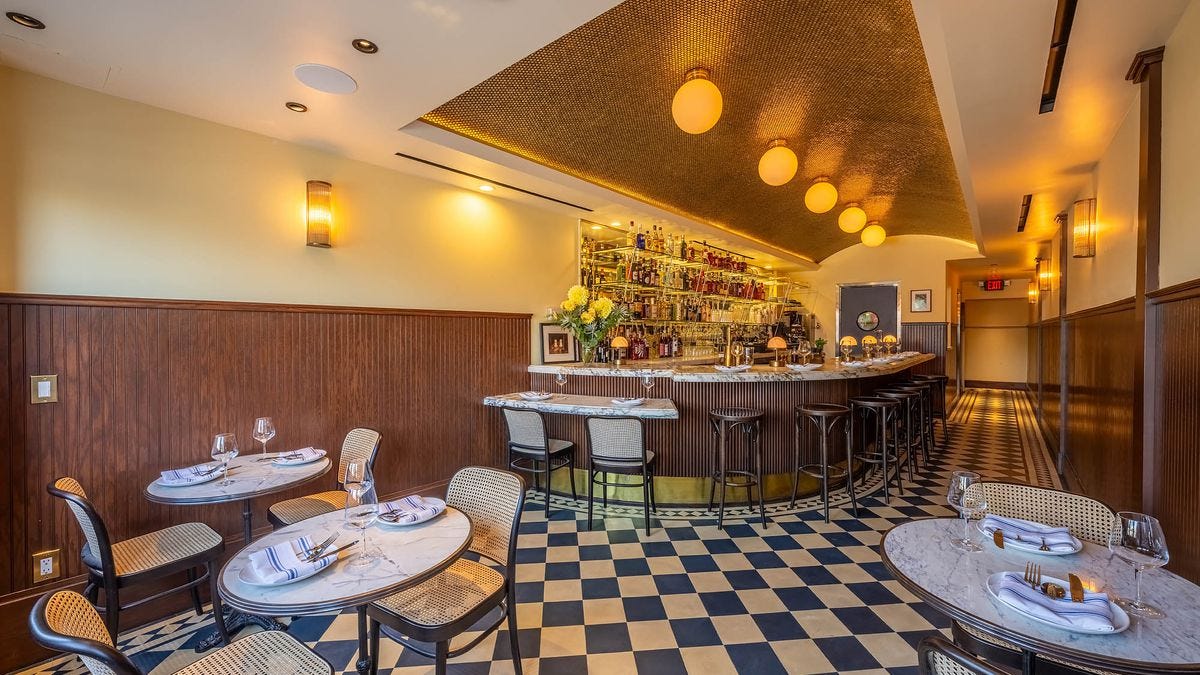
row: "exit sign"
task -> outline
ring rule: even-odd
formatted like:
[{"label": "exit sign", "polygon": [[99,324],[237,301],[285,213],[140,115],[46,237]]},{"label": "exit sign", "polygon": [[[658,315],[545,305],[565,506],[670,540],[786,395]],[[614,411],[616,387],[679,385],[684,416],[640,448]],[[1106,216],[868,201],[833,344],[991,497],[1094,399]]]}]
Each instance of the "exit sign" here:
[{"label": "exit sign", "polygon": [[1002,291],[1007,288],[1010,282],[1007,280],[995,278],[990,278],[980,282],[980,287],[985,291]]}]

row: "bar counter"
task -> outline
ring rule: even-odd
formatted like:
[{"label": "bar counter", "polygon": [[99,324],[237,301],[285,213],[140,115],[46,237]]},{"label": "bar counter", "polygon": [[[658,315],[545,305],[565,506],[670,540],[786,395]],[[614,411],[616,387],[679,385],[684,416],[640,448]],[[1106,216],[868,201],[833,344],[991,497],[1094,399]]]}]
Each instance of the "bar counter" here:
[{"label": "bar counter", "polygon": [[[795,443],[795,407],[805,403],[833,403],[845,405],[851,396],[867,395],[889,383],[931,368],[934,354],[915,354],[891,363],[846,367],[830,359],[818,370],[800,372],[758,364],[743,372],[720,372],[713,367],[715,356],[624,362],[619,368],[606,364],[565,364],[533,365],[529,367],[531,389],[551,392],[606,397],[649,397],[671,399],[680,413],[678,420],[650,420],[647,425],[647,447],[657,453],[658,496],[660,504],[686,505],[707,504],[715,444],[707,415],[712,408],[733,406],[759,409],[765,413],[761,438],[766,499],[780,499],[790,495]],[[581,466],[586,462],[586,443],[582,416],[547,415],[550,436],[575,441]],[[819,489],[818,482],[802,475],[800,492],[808,495]],[[570,494],[565,472],[556,472],[553,489]],[[809,442],[802,456],[802,463],[814,463],[817,456],[815,443]],[[640,490],[626,494],[621,490],[609,494],[614,498],[641,501]],[[839,435],[835,442],[834,457],[844,456],[844,440]],[[642,375],[651,375],[654,385],[649,391],[642,386]],[[557,373],[566,373],[567,382],[560,387],[554,382]],[[586,474],[579,468],[578,485],[586,485]],[[730,493],[729,499],[744,500],[744,492]],[[735,452],[733,462],[740,462],[745,453]]]}]

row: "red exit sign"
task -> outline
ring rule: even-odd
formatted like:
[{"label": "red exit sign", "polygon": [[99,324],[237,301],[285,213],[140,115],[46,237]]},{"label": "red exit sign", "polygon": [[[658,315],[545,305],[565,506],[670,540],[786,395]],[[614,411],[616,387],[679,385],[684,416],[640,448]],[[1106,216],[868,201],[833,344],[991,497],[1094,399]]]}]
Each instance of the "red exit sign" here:
[{"label": "red exit sign", "polygon": [[1005,289],[1007,283],[1002,279],[986,279],[984,282],[984,291],[1001,291]]}]

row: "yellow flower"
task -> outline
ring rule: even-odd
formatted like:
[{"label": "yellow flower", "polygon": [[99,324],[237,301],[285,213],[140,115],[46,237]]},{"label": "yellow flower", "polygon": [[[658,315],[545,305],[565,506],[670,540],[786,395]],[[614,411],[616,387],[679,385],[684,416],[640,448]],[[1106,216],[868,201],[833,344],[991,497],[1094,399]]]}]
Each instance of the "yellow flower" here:
[{"label": "yellow flower", "polygon": [[561,309],[566,312],[570,312],[575,310],[577,308],[577,304],[569,299],[568,299],[563,301],[560,305]]},{"label": "yellow flower", "polygon": [[588,292],[583,286],[575,285],[568,290],[567,296],[570,301],[577,305],[583,305],[587,302],[588,296]]},{"label": "yellow flower", "polygon": [[581,322],[585,324],[590,324],[594,322],[596,317],[595,312],[589,310],[583,312],[580,316]]},{"label": "yellow flower", "polygon": [[602,297],[592,303],[591,308],[601,319],[606,319],[611,313],[613,311],[614,305],[611,299]]}]

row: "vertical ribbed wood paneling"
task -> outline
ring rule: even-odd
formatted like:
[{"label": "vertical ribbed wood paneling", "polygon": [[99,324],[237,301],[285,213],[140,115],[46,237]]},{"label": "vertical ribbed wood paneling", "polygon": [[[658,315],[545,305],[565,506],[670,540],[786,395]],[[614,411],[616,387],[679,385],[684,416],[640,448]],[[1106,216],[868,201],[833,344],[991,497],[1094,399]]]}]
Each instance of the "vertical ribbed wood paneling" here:
[{"label": "vertical ribbed wood paneling", "polygon": [[1142,463],[1139,444],[1133,440],[1134,360],[1130,357],[1139,345],[1133,313],[1133,305],[1132,300],[1068,317],[1070,345],[1068,371],[1067,457],[1085,493],[1119,510],[1140,510]]},{"label": "vertical ribbed wood paneling", "polygon": [[917,366],[913,369],[913,373],[926,374],[943,374],[947,372],[946,367],[948,323],[944,322],[904,322],[902,326],[902,343],[904,349],[935,355],[935,359]]},{"label": "vertical ribbed wood paneling", "polygon": [[[714,444],[707,413],[713,408],[733,406],[755,408],[765,411],[763,437],[764,473],[786,473],[792,470],[794,459],[794,408],[801,403],[822,402],[845,404],[849,397],[867,393],[905,375],[899,373],[894,375],[859,379],[794,382],[742,383],[711,383],[675,382],[667,378],[658,378],[649,396],[671,399],[680,411],[680,419],[651,421],[648,425],[648,447],[657,453],[658,473],[664,476],[698,477],[710,475]],[[568,393],[611,397],[647,395],[637,377],[603,377],[570,376],[561,391]],[[586,448],[582,417],[554,415],[549,420],[550,431],[555,437],[571,440],[581,448]],[[536,390],[559,391],[552,374],[531,374],[532,386]],[[809,451],[804,458],[805,463],[816,462],[816,451]],[[844,452],[844,443],[839,437],[835,452]]]},{"label": "vertical ribbed wood paneling", "polygon": [[1040,327],[1036,324],[1032,324],[1028,327],[1026,336],[1027,358],[1027,372],[1026,383],[1035,407],[1038,403],[1039,390],[1038,385],[1040,372],[1038,338]]},{"label": "vertical ribbed wood paneling", "polygon": [[1171,554],[1170,570],[1200,583],[1200,448],[1200,357],[1200,295],[1193,289],[1192,293],[1157,304],[1153,309],[1154,333],[1159,339],[1158,361],[1155,365],[1159,384],[1155,397],[1156,418],[1146,423],[1158,423],[1157,447],[1153,448],[1156,470],[1153,512],[1162,522]]},{"label": "vertical ribbed wood paneling", "polygon": [[[44,548],[63,547],[64,577],[80,574],[78,529],[65,508],[46,493],[45,485],[58,475],[73,475],[86,487],[116,540],[192,519],[204,521],[228,536],[241,532],[238,505],[187,508],[150,504],[141,490],[162,469],[206,460],[213,433],[235,431],[244,455],[261,451],[249,436],[255,416],[273,416],[278,432],[270,447],[275,450],[311,445],[329,450],[335,460],[345,433],[356,425],[378,429],[383,439],[376,469],[378,485],[384,494],[439,483],[467,464],[500,465],[503,439],[497,419],[479,403],[485,395],[526,388],[530,327],[529,315],[253,305],[0,296],[0,364],[6,413],[0,425],[4,454],[0,475],[4,482],[0,593],[30,588],[29,555]],[[28,403],[28,375],[59,374],[59,403],[35,406]],[[257,527],[265,526],[264,509],[275,500],[335,485],[332,473],[321,483],[256,501]]]},{"label": "vertical ribbed wood paneling", "polygon": [[1061,342],[1059,319],[1043,321],[1042,328],[1043,352],[1041,367],[1042,376],[1041,419],[1045,429],[1046,441],[1056,453],[1059,443],[1061,400],[1061,378],[1059,372],[1059,364],[1061,356],[1060,346]]}]

